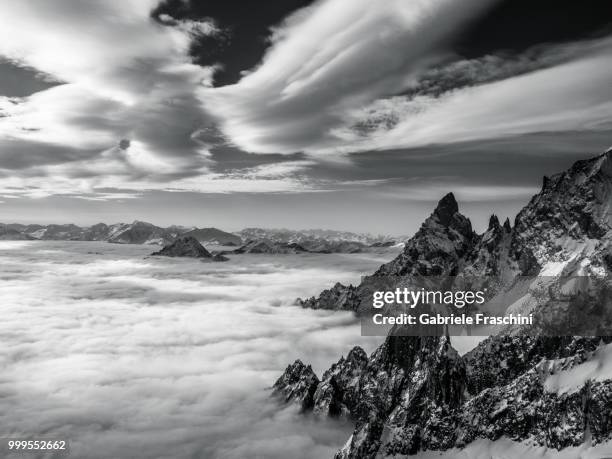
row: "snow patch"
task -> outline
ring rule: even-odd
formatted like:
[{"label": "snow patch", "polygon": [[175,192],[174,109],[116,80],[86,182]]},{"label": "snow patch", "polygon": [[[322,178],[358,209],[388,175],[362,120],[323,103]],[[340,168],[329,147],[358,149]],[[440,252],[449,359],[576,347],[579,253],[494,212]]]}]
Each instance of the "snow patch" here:
[{"label": "snow patch", "polygon": [[[560,394],[574,392],[581,389],[587,381],[600,381],[612,379],[612,344],[608,344],[598,349],[589,360],[566,370],[562,370],[547,377],[544,383],[545,390],[549,392]],[[558,361],[552,361],[551,365],[553,368]]]}]

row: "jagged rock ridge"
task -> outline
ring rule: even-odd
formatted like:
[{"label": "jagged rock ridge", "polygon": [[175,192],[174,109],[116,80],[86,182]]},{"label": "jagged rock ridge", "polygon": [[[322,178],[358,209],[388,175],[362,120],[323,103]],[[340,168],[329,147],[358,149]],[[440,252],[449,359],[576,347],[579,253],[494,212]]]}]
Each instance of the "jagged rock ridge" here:
[{"label": "jagged rock ridge", "polygon": [[[406,242],[403,250],[395,259],[379,268],[371,277],[394,276],[446,276],[497,277],[508,282],[520,275],[555,275],[562,271],[584,274],[599,273],[612,269],[612,150],[591,159],[579,161],[568,170],[545,180],[543,188],[516,216],[513,227],[507,219],[502,226],[496,216],[491,217],[488,229],[481,235],[474,233],[469,219],[460,213],[454,195],[450,193],[443,197],[436,208],[413,237]],[[361,302],[367,292],[365,282],[357,286],[337,284],[317,297],[297,301],[304,306],[319,309],[342,309],[360,312]]]}]

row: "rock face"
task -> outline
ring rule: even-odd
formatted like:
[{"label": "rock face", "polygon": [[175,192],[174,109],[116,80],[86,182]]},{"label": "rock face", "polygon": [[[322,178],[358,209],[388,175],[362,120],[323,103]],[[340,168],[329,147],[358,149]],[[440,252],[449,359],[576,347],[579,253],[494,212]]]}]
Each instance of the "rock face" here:
[{"label": "rock face", "polygon": [[153,256],[182,257],[209,259],[213,261],[227,261],[228,259],[220,255],[213,255],[205,248],[192,236],[181,236],[172,243],[166,246],[161,250],[150,254]]},{"label": "rock face", "polygon": [[[336,459],[400,457],[417,454],[421,451],[462,448],[478,439],[527,441],[556,450],[589,442],[595,446],[612,439],[612,365],[602,364],[612,357],[612,337],[531,336],[491,336],[462,357],[453,348],[449,336],[427,337],[394,336],[395,329],[371,356],[358,347],[325,372],[312,397],[312,412],[320,416],[347,416],[355,421],[355,431],[336,455]],[[446,195],[397,257],[384,265],[358,286],[335,285],[316,297],[299,301],[304,307],[349,310],[361,313],[367,289],[367,279],[375,277],[461,275],[499,278],[498,292],[512,288],[519,276],[534,274],[551,278],[548,288],[556,288],[554,277],[560,274],[609,275],[612,267],[612,155],[610,151],[593,159],[577,162],[569,170],[546,179],[542,189],[517,216],[513,226],[507,219],[502,226],[497,216],[491,216],[487,230],[479,235],[473,231],[469,220],[460,213],[453,194]],[[282,391],[282,377],[275,386]],[[566,388],[558,381],[572,381]],[[548,303],[536,307],[548,308]]]}]

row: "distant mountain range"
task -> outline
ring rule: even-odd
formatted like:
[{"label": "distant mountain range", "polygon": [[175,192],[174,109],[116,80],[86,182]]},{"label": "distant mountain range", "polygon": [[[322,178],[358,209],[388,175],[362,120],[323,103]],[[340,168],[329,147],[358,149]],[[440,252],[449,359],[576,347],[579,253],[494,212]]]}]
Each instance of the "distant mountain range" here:
[{"label": "distant mountain range", "polygon": [[15,224],[0,224],[0,240],[54,240],[77,241],[102,241],[121,244],[150,244],[166,246],[172,243],[180,236],[191,236],[201,244],[240,247],[234,253],[280,254],[285,253],[356,253],[379,247],[393,246],[398,243],[398,239],[385,236],[375,236],[331,230],[305,230],[301,231],[278,229],[248,228],[235,234],[212,227],[202,228],[190,228],[179,226],[159,227],[147,222],[135,221],[131,223],[120,223],[109,225],[101,223],[86,227],[82,227],[72,224],[31,225]]},{"label": "distant mountain range", "polygon": [[[369,356],[357,346],[318,378],[310,366],[296,360],[274,384],[274,394],[284,401],[298,404],[302,410],[318,416],[347,417],[355,422],[354,432],[334,457],[338,459],[368,459],[420,455],[422,451],[469,450],[477,439],[496,441],[503,438],[553,450],[583,446],[596,447],[612,440],[612,337],[609,332],[610,312],[606,308],[612,296],[612,150],[591,159],[576,162],[569,170],[544,179],[542,189],[517,215],[513,225],[492,215],[488,229],[482,234],[474,233],[469,219],[461,214],[453,194],[446,195],[395,259],[385,264],[357,286],[337,284],[317,296],[300,302],[306,308],[349,310],[361,315],[373,305],[368,300],[368,279],[379,278],[399,283],[407,277],[453,276],[500,280],[493,288],[502,310],[573,318],[563,322],[569,327],[595,311],[599,320],[588,320],[588,331],[580,337],[566,331],[543,337],[537,325],[528,330],[530,337],[520,330],[489,337],[462,357],[453,347],[450,336],[400,336],[401,328],[394,328],[381,346]],[[575,301],[558,302],[562,292],[574,292],[579,284],[564,282],[570,275],[596,279],[594,291],[579,290]],[[507,295],[523,288],[525,276],[534,276],[522,295]],[[540,297],[539,290],[550,294]],[[443,457],[460,457],[452,453]],[[517,457],[509,451],[507,457]]]},{"label": "distant mountain range", "polygon": [[365,246],[392,244],[404,241],[408,237],[396,237],[384,235],[379,235],[363,234],[345,231],[318,229],[299,230],[279,229],[245,228],[237,233],[244,241],[264,239],[279,243],[284,243],[288,244],[292,243],[301,244],[305,243],[312,244],[314,241],[321,240],[329,242],[335,241],[342,242],[355,242],[363,244]]},{"label": "distant mountain range", "polygon": [[391,241],[387,243],[379,245],[366,245],[360,242],[339,240],[309,239],[303,239],[301,243],[291,242],[279,242],[268,239],[256,239],[248,241],[240,247],[230,252],[224,253],[245,254],[286,254],[309,253],[358,253],[370,251],[383,247],[393,246],[396,244]]}]

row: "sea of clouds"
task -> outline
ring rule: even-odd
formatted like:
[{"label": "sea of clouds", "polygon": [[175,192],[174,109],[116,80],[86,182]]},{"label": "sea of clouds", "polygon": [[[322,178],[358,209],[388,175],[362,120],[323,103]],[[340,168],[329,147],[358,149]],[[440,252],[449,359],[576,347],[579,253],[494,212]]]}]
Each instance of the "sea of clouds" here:
[{"label": "sea of clouds", "polygon": [[298,358],[310,363],[318,374],[358,343],[371,352],[382,338],[361,338],[359,324],[349,313],[306,310],[291,304],[297,296],[311,296],[338,281],[358,281],[361,274],[370,272],[395,254],[321,255],[240,255],[225,263],[207,263],[194,260],[147,257],[153,248],[90,242],[0,242],[0,282],[2,317],[0,324],[0,436],[69,439],[74,457],[187,458],[330,458],[348,437],[353,426],[337,421],[317,420],[299,415],[293,407],[282,407],[270,398],[270,387],[288,364]]}]

